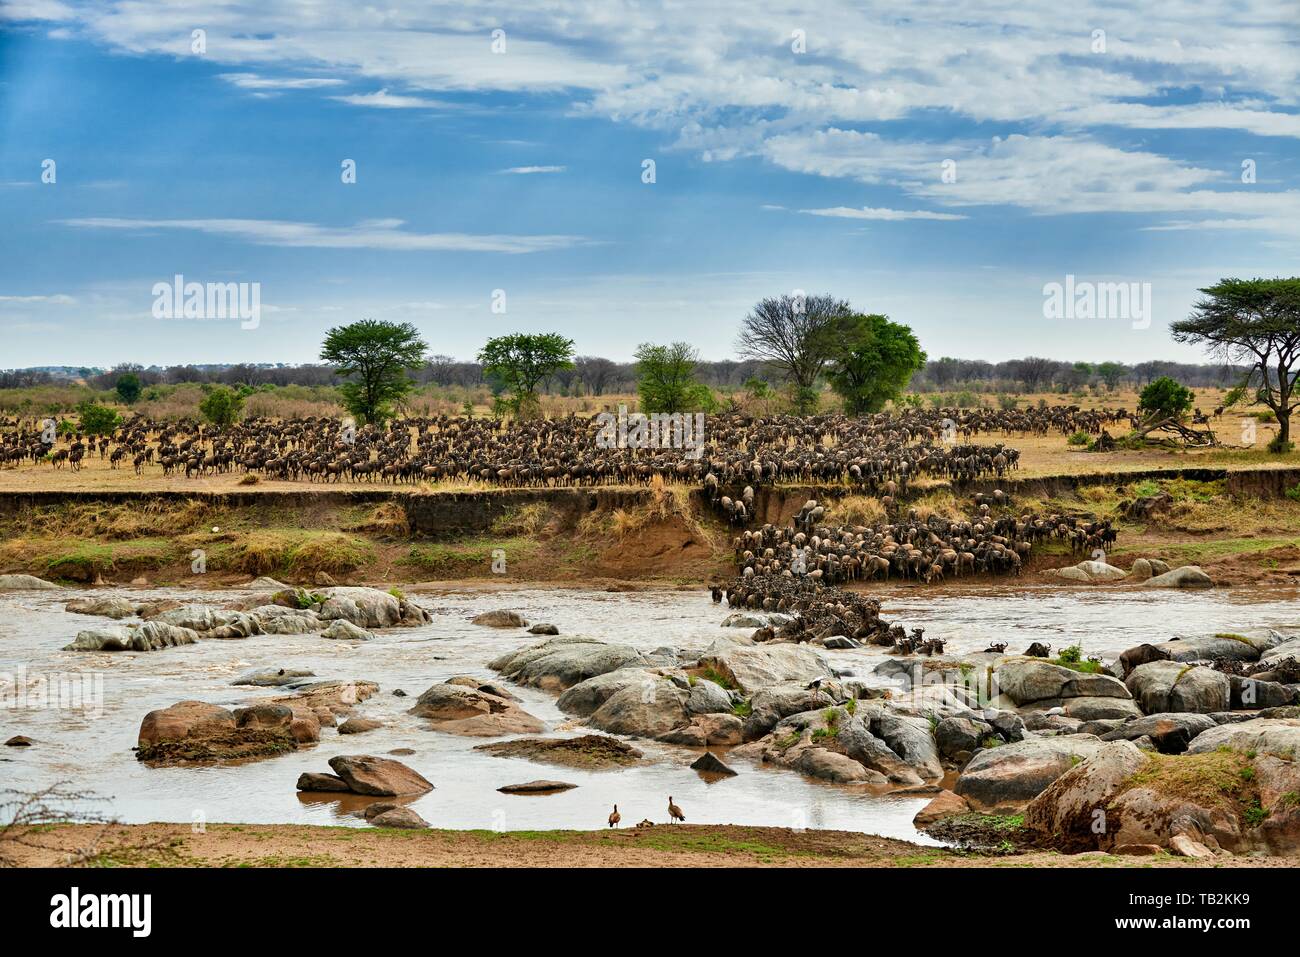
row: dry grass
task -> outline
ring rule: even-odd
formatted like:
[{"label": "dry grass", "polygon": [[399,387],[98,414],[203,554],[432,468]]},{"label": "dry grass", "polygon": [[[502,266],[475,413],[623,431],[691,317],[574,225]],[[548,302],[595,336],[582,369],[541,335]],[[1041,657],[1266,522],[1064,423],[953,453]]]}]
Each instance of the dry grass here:
[{"label": "dry grass", "polygon": [[850,495],[836,502],[832,508],[834,516],[838,522],[846,524],[870,526],[887,520],[887,513],[885,508],[877,498],[863,495]]},{"label": "dry grass", "polygon": [[155,499],[142,499],[131,504],[77,503],[35,508],[24,511],[6,525],[10,534],[55,538],[65,536],[84,538],[94,537],[117,541],[159,535],[171,535],[195,529],[205,523],[211,515],[211,506],[197,500],[187,500],[180,503]]}]

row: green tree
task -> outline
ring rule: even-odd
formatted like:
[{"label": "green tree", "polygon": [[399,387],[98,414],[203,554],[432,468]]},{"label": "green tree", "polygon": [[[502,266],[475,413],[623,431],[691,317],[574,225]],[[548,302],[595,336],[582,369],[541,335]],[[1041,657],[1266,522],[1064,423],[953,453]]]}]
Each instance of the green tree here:
[{"label": "green tree", "polygon": [[1148,423],[1169,419],[1181,419],[1192,407],[1194,400],[1193,392],[1168,376],[1161,376],[1145,387],[1140,394],[1138,409]]},{"label": "green tree", "polygon": [[245,397],[242,390],[238,391],[222,385],[218,385],[211,388],[200,402],[199,411],[207,421],[223,429],[228,428],[238,421],[242,414]]},{"label": "green tree", "polygon": [[540,414],[540,404],[536,395],[537,388],[542,381],[559,371],[573,368],[573,340],[556,333],[539,334],[515,334],[488,339],[478,356],[485,377],[491,382],[495,380],[510,395],[509,406],[518,417],[530,418]]},{"label": "green tree", "polygon": [[91,398],[80,403],[75,407],[78,414],[80,432],[91,435],[109,435],[121,424],[121,416],[116,410],[100,404]]},{"label": "green tree", "polygon": [[762,299],[744,319],[737,340],[737,348],[741,358],[763,361],[781,371],[792,389],[796,411],[807,412],[815,410],[817,402],[816,382],[834,353],[834,338],[827,335],[828,329],[852,313],[848,303],[828,295],[786,295]]},{"label": "green tree", "polygon": [[359,421],[366,423],[379,423],[392,416],[395,407],[413,388],[414,382],[407,374],[407,370],[421,368],[428,347],[411,324],[364,319],[348,325],[329,329],[319,357],[334,366],[334,372],[347,380],[340,387],[343,404]]},{"label": "green tree", "polygon": [[1218,284],[1199,290],[1204,296],[1195,305],[1189,317],[1171,324],[1172,337],[1179,342],[1201,344],[1213,355],[1225,362],[1248,365],[1249,371],[1243,384],[1254,390],[1255,403],[1266,405],[1278,420],[1279,432],[1271,447],[1278,451],[1290,450],[1290,415],[1300,404],[1295,392],[1300,366],[1300,278],[1276,279],[1223,279]]},{"label": "green tree", "polygon": [[887,401],[899,397],[915,373],[925,365],[926,357],[911,329],[905,325],[891,322],[887,316],[851,314],[840,319],[823,333],[831,340],[832,363],[828,378],[833,388],[842,397],[847,412],[857,415],[881,411]]},{"label": "green tree", "polygon": [[140,377],[133,372],[127,372],[118,377],[115,384],[115,390],[120,400],[127,405],[133,404],[140,396],[142,389]]},{"label": "green tree", "polygon": [[715,405],[712,394],[708,388],[695,380],[695,371],[699,360],[697,351],[686,342],[674,342],[668,346],[642,343],[635,352],[641,410],[645,412],[659,412],[710,411]]},{"label": "green tree", "polygon": [[1097,373],[1105,384],[1108,390],[1114,391],[1128,370],[1123,363],[1112,361],[1107,361],[1098,364],[1096,368]]}]

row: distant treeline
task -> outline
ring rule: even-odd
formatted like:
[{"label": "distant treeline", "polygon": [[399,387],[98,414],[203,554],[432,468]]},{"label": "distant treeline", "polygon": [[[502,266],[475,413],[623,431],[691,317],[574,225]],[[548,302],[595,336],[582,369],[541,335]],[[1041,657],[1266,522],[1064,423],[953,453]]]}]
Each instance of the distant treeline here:
[{"label": "distant treeline", "polygon": [[[993,362],[945,357],[928,361],[911,382],[911,392],[947,392],[962,390],[984,393],[1070,392],[1089,387],[1113,389],[1144,386],[1160,376],[1169,376],[1190,387],[1228,387],[1239,383],[1247,370],[1236,366],[1150,361],[1129,365],[1117,362],[1075,363],[1035,357]],[[248,364],[154,367],[124,364],[107,371],[84,375],[85,384],[97,390],[112,390],[121,374],[134,371],[143,386],[194,383],[245,384],[251,386],[337,386],[342,380],[325,364],[281,365]],[[635,364],[591,356],[576,357],[573,369],[557,373],[543,385],[545,393],[573,396],[597,396],[635,392],[637,385]],[[697,368],[697,381],[719,391],[736,391],[757,380],[779,387],[778,377],[759,361],[701,361]],[[485,386],[481,364],[434,355],[422,368],[411,373],[418,384],[472,388]],[[0,371],[0,390],[67,383],[67,376],[35,369]]]}]

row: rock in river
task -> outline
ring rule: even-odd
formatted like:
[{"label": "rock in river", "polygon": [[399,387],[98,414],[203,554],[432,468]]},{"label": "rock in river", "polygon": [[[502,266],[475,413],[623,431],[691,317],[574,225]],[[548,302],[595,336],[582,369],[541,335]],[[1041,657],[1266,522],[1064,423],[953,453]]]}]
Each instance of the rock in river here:
[{"label": "rock in river", "polygon": [[574,784],[560,781],[542,779],[519,784],[502,786],[496,790],[500,792],[510,794],[550,794],[568,790],[578,787]]},{"label": "rock in river", "polygon": [[59,590],[62,586],[25,574],[0,574],[0,592],[11,591]]},{"label": "rock in river", "polygon": [[472,619],[470,623],[487,627],[506,628],[514,628],[527,627],[529,622],[519,613],[509,610],[499,609],[480,614]]},{"label": "rock in river", "polygon": [[986,749],[975,755],[963,770],[956,784],[955,793],[965,798],[974,810],[992,813],[1019,809],[1039,794],[1053,781],[1080,761],[1097,752],[1104,745],[1093,735],[1060,735],[1051,737],[1027,737],[1021,741]]},{"label": "rock in river", "polygon": [[198,634],[191,629],[154,621],[136,625],[118,625],[78,632],[74,641],[62,649],[69,651],[154,651],[193,643],[198,640]]},{"label": "rock in river", "polygon": [[544,723],[522,709],[517,703],[482,690],[457,683],[434,684],[421,695],[409,713],[429,720],[435,730],[469,736],[495,736],[538,733],[547,730]]},{"label": "rock in river", "polygon": [[1206,667],[1165,660],[1138,665],[1128,674],[1125,683],[1146,713],[1175,712],[1190,712],[1209,713],[1229,710],[1231,702],[1231,682],[1226,674]]},{"label": "rock in river", "polygon": [[347,783],[349,790],[359,794],[381,796],[394,796],[425,793],[434,787],[430,782],[417,772],[396,760],[369,755],[341,755],[329,759],[330,766],[337,776]]},{"label": "rock in river", "polygon": [[805,645],[789,644],[756,644],[746,639],[725,638],[715,641],[700,655],[700,666],[714,670],[732,685],[748,695],[770,686],[790,682],[808,684],[818,678],[831,679],[834,674],[825,658]]},{"label": "rock in river", "polygon": [[67,612],[93,616],[98,616],[116,619],[131,617],[137,613],[136,605],[125,598],[114,596],[94,596],[70,600],[64,608]]},{"label": "rock in river", "polygon": [[488,666],[514,682],[558,693],[592,677],[630,666],[645,666],[649,663],[640,651],[631,646],[577,637],[560,637],[506,653],[490,662]]},{"label": "rock in river", "polygon": [[599,769],[634,765],[644,756],[642,752],[619,739],[603,735],[585,735],[580,737],[556,739],[523,738],[479,745],[474,749],[505,757],[517,757],[574,767]]}]

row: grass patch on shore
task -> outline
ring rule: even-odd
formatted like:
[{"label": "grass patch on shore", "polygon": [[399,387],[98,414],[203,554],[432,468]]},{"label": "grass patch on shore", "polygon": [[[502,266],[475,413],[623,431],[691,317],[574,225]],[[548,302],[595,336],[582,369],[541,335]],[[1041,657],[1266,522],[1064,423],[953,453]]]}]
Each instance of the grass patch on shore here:
[{"label": "grass patch on shore", "polygon": [[1260,797],[1251,754],[1223,747],[1207,753],[1174,755],[1149,754],[1146,764],[1124,782],[1122,791],[1140,788],[1149,789],[1159,794],[1185,799],[1201,806],[1221,809],[1233,813],[1245,826],[1257,826],[1268,815],[1260,806]]},{"label": "grass patch on shore", "polygon": [[534,538],[523,536],[504,537],[492,536],[473,536],[447,542],[423,542],[412,544],[401,563],[417,570],[424,576],[435,579],[492,574],[494,555],[498,550],[504,553],[506,575],[512,563],[523,562],[536,557],[541,550],[543,544]]},{"label": "grass patch on shore", "polygon": [[45,578],[81,582],[93,582],[97,576],[112,573],[135,573],[160,569],[180,560],[186,554],[176,542],[164,539],[142,539],[126,542],[106,543],[73,538],[35,539],[19,537],[0,542],[0,568],[16,569]]},{"label": "grass patch on shore", "polygon": [[254,532],[228,535],[225,540],[199,546],[206,552],[209,569],[219,571],[237,571],[255,576],[280,574],[288,577],[299,578],[321,572],[332,574],[345,574],[362,567],[374,559],[374,546],[366,540],[339,532],[291,530],[265,530]]}]

